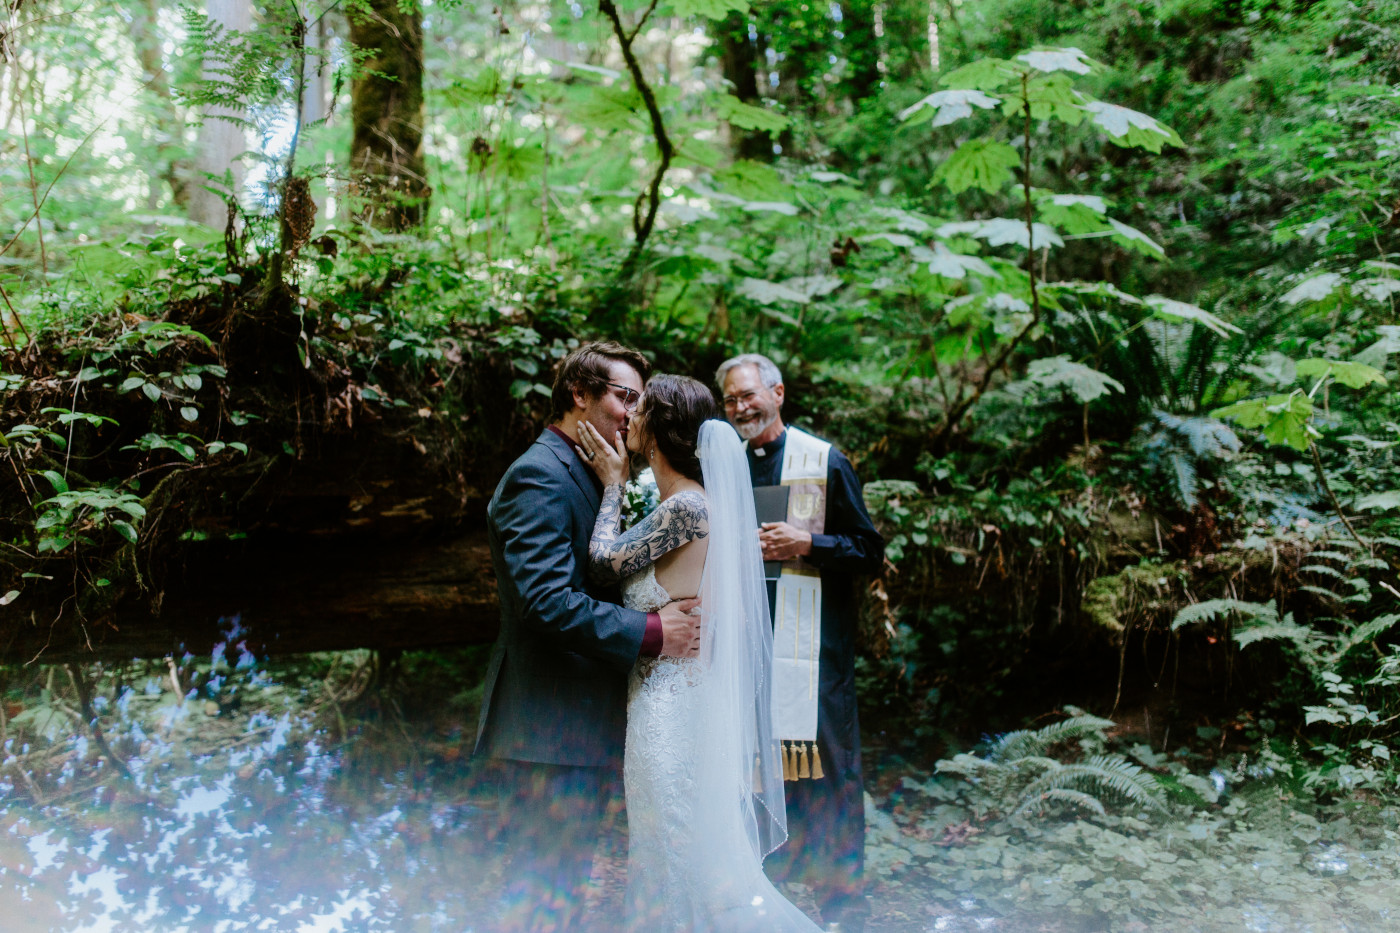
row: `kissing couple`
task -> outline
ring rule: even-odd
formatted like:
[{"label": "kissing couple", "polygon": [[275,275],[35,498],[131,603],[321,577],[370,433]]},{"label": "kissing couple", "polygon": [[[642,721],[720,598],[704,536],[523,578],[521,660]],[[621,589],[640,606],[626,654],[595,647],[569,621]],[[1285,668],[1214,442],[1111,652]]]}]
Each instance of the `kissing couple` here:
[{"label": "kissing couple", "polygon": [[[761,863],[787,839],[783,760],[773,728],[773,639],[749,466],[742,439],[719,415],[713,393],[703,383],[677,374],[649,376],[650,364],[639,352],[613,342],[594,342],[575,349],[560,365],[552,391],[554,421],[504,475],[488,507],[489,538],[501,605],[501,628],[487,676],[475,755],[498,760],[502,787],[500,833],[507,854],[499,930],[576,930],[618,763],[621,758],[630,839],[624,916],[608,919],[609,928],[654,931],[815,931],[820,929],[766,879]],[[624,492],[633,455],[651,466],[662,501],[649,516],[623,532]]]}]

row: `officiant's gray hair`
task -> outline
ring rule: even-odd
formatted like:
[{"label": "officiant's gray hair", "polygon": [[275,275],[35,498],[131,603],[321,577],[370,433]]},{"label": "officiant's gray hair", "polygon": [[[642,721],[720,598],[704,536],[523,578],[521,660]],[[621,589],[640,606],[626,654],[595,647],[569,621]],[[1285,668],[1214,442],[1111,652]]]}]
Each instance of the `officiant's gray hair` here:
[{"label": "officiant's gray hair", "polygon": [[728,373],[736,367],[750,365],[756,366],[760,377],[766,387],[771,388],[782,383],[783,379],[780,370],[772,360],[764,355],[756,353],[748,353],[735,356],[723,362],[717,369],[715,378],[717,386],[723,391],[724,383]]}]

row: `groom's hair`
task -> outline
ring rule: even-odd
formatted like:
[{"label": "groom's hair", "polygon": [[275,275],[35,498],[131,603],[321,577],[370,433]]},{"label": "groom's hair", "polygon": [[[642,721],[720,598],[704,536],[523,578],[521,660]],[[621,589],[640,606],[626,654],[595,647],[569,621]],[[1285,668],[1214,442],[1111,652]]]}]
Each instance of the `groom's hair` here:
[{"label": "groom's hair", "polygon": [[635,369],[644,383],[650,374],[651,365],[641,352],[613,341],[594,341],[580,346],[567,355],[557,369],[552,390],[553,419],[560,419],[574,408],[573,391],[582,390],[589,398],[596,398],[606,391],[610,376],[609,369],[613,362],[622,362]]},{"label": "groom's hair", "polygon": [[672,467],[684,476],[703,484],[701,465],[698,456],[698,433],[704,421],[720,417],[713,393],[702,382],[686,376],[670,374],[657,374],[647,383],[643,403],[643,430],[647,439],[663,454]]}]

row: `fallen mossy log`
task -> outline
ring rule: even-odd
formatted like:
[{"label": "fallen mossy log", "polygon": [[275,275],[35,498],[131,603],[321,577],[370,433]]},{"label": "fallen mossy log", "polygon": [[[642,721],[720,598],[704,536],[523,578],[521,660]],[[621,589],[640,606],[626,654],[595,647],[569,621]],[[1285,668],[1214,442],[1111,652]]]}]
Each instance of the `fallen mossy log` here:
[{"label": "fallen mossy log", "polygon": [[404,647],[486,640],[495,633],[494,593],[478,529],[490,491],[503,470],[539,430],[546,402],[539,391],[518,392],[519,372],[547,372],[564,345],[521,324],[493,327],[446,317],[423,325],[382,302],[382,287],[350,282],[311,298],[291,288],[268,298],[262,287],[265,258],[250,264],[231,254],[183,280],[135,288],[113,307],[94,294],[91,306],[36,321],[31,344],[0,348],[0,651],[8,662],[87,651],[159,655],[218,639],[218,620],[240,614],[267,651],[318,650],[341,646]]},{"label": "fallen mossy log", "polygon": [[174,656],[206,653],[218,642],[240,643],[257,657],[357,648],[419,649],[489,642],[496,634],[498,619],[495,581],[484,531],[451,540],[411,542],[379,538],[318,539],[301,536],[274,540],[210,543],[190,551],[181,569],[171,573],[157,612],[141,600],[117,607],[105,616],[84,621],[37,610],[10,614],[0,628],[0,664]]}]

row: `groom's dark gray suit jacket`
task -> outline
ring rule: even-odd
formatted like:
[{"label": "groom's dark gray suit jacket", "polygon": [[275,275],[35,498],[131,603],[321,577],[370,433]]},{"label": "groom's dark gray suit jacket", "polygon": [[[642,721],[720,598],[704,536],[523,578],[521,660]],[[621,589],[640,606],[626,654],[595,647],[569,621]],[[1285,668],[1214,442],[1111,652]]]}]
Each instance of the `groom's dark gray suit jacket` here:
[{"label": "groom's dark gray suit jacket", "polygon": [[598,483],[567,441],[547,429],[501,478],[488,508],[488,533],[501,608],[501,626],[488,669],[475,755],[560,765],[613,766],[620,760],[625,732],[626,676],[638,656],[646,628],[647,614],[618,606],[617,591],[591,586],[586,574],[588,547],[600,502]]}]

